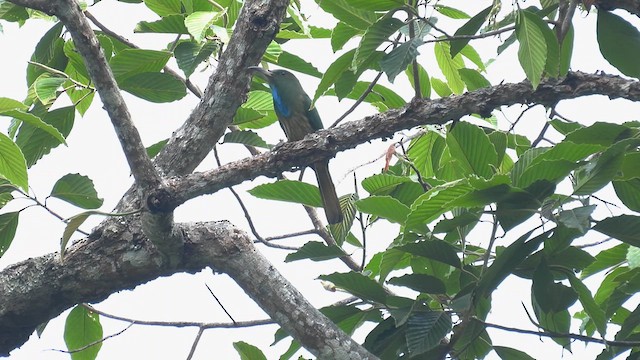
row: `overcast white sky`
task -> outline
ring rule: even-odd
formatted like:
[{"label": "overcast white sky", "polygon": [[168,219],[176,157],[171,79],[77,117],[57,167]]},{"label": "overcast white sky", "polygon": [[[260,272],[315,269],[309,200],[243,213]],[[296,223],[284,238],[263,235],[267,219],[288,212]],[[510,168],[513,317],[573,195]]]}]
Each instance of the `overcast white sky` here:
[{"label": "overcast white sky", "polygon": [[[253,302],[225,275],[213,275],[209,269],[195,275],[180,274],[150,282],[135,289],[114,294],[96,307],[104,311],[137,319],[179,321],[228,321],[227,317],[208,293],[205,284],[209,285],[236,320],[247,320],[266,317]],[[76,125],[68,140],[69,146],[56,149],[30,170],[30,185],[41,200],[49,193],[55,180],[68,173],[80,173],[93,179],[99,195],[105,199],[103,210],[111,209],[131,183],[129,172],[110,123],[97,99],[83,119],[76,115]],[[197,330],[134,326],[121,335],[104,342],[98,359],[109,359],[138,357],[152,359],[186,359]],[[7,50],[0,59],[1,76],[0,95],[21,100],[26,96],[25,67],[36,43],[52,24],[41,21],[30,21],[20,30],[15,24],[3,23],[4,33],[0,35],[0,48]],[[19,261],[58,250],[63,224],[40,209],[34,208],[22,213],[17,235],[10,249],[0,260],[0,269]],[[124,94],[146,146],[168,137],[198,102],[194,95],[170,104],[151,104]],[[271,360],[288,348],[288,340],[273,348],[269,348],[276,326],[248,329],[206,331],[197,349],[195,359],[239,359],[231,344],[242,339],[263,349]],[[319,274],[348,271],[339,261],[316,263],[311,261],[284,263],[285,252],[258,247],[316,306],[325,306],[344,297],[340,295],[328,295],[315,279]],[[108,1],[103,1],[90,9],[92,13],[107,26],[145,48],[162,49],[173,36],[131,34],[136,21],[156,19],[155,15],[141,6]],[[258,200],[241,192],[249,207],[258,230],[264,236],[268,236],[310,229],[311,224],[300,206]],[[640,107],[621,100],[611,101],[600,96],[560,104],[560,114],[585,124],[600,120],[619,122],[637,119]],[[240,209],[227,191],[193,200],[176,211],[176,221],[187,221],[228,219],[241,228],[249,230]],[[512,279],[503,284],[493,298],[493,312],[489,320],[504,325],[531,328],[520,303],[529,304],[529,282]],[[490,333],[495,344],[511,346],[525,350],[537,359],[550,358],[581,359],[593,358],[601,348],[575,343],[572,355],[546,339],[542,344],[536,337],[494,332]],[[617,73],[600,55],[595,38],[595,14],[576,16],[576,37],[572,68],[588,72],[603,70],[608,73]],[[330,164],[339,195],[353,191],[352,169],[377,159],[391,143],[374,142],[340,155]],[[12,353],[11,360],[44,359],[69,359],[68,355],[50,349],[65,349],[62,334],[66,313],[49,323],[40,340],[35,335],[20,349]],[[525,77],[517,62],[513,46],[489,67],[487,77],[492,83],[520,81]],[[319,41],[301,50],[293,40],[287,49],[299,54],[323,71],[335,57],[326,42]],[[319,100],[317,105],[326,127],[352,104],[348,101],[337,102],[333,97]],[[398,230],[392,225],[376,224],[368,234],[369,245],[381,251],[393,238]],[[536,107],[515,130],[535,135],[544,120],[544,110]],[[472,43],[486,61],[495,56],[496,40],[490,39]],[[432,76],[438,74],[431,47],[425,46],[420,49],[422,62]],[[317,13],[314,1],[303,1],[313,22],[329,28],[333,21]],[[225,161],[248,156],[240,145],[222,146],[222,156]],[[113,334],[125,328],[127,323],[103,319],[104,335]],[[48,203],[64,216],[71,216],[79,211],[55,199]],[[260,134],[273,144],[284,137],[278,126],[273,126]],[[382,161],[356,170],[359,181],[382,168]],[[400,75],[392,88],[409,98],[411,92],[406,80]],[[318,83],[317,79],[300,76],[308,93],[313,93]],[[192,79],[203,88],[212,68],[197,74]],[[373,111],[365,105],[348,119],[358,119]],[[506,118],[513,121],[522,109],[514,108],[505,111]],[[216,165],[210,156],[200,167],[205,170]],[[11,209],[24,207],[28,202],[22,201],[12,205]],[[473,14],[485,5],[463,10]],[[477,244],[488,235],[478,234],[480,238],[469,240]],[[252,188],[256,183],[240,185],[239,190]],[[89,229],[100,220],[95,219],[83,229]],[[298,239],[290,244],[302,245],[304,241]],[[504,129],[504,116],[498,115]],[[460,2],[441,2],[455,6]],[[450,29],[456,29],[463,22],[459,22]],[[439,25],[449,28],[445,20]],[[309,182],[315,183],[309,171]]]}]

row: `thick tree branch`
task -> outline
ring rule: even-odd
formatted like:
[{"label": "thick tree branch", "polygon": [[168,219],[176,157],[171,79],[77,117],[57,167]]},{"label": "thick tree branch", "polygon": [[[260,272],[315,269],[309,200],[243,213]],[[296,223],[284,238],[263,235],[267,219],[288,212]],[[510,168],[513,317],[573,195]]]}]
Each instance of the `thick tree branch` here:
[{"label": "thick tree branch", "polygon": [[[25,342],[37,326],[77,303],[102,301],[111,294],[124,289],[129,289],[153,279],[171,274],[160,264],[160,256],[150,243],[145,240],[138,222],[131,218],[126,221],[128,230],[125,234],[116,227],[104,229],[99,239],[75,247],[68,252],[63,262],[54,254],[30,260],[11,266],[0,273],[0,338],[0,355],[6,355],[9,351]],[[229,275],[276,321],[306,348],[320,358],[340,359],[340,349],[347,349],[351,359],[367,359],[373,357],[317,310],[256,250],[250,238],[244,233],[227,222],[176,224],[186,239],[184,261],[175,271],[194,273],[208,267]]]},{"label": "thick tree branch", "polygon": [[623,98],[633,101],[640,101],[640,82],[606,74],[588,74],[580,72],[571,72],[567,77],[557,80],[545,80],[534,91],[528,81],[514,84],[504,84],[482,89],[468,93],[435,100],[415,99],[403,108],[391,110],[361,120],[348,122],[334,129],[322,130],[312,134],[297,142],[283,144],[275,151],[230,163],[215,169],[168,180],[167,190],[172,194],[164,199],[163,207],[170,209],[176,207],[190,199],[206,194],[214,193],[224,188],[254,179],[260,176],[277,177],[281,172],[304,166],[369,141],[380,138],[384,139],[392,137],[396,132],[427,124],[444,124],[450,121],[457,121],[466,115],[477,114],[489,116],[492,110],[505,106],[522,103],[552,106],[563,100],[598,94],[614,98]]},{"label": "thick tree branch", "polygon": [[210,79],[203,98],[184,124],[176,130],[164,149],[156,158],[155,163],[168,175],[182,175],[192,172],[210,151],[232,122],[236,110],[244,100],[249,79],[246,68],[259,62],[266,48],[275,35],[286,11],[289,0],[258,1],[254,0],[245,2],[230,41],[220,59],[215,73]]},{"label": "thick tree branch", "polygon": [[83,58],[88,72],[97,90],[105,109],[109,116],[137,184],[143,190],[158,188],[161,183],[160,178],[147,154],[139,134],[132,121],[131,116],[114,77],[94,32],[79,6],[74,0],[58,0],[53,2],[55,6],[54,14],[59,18],[71,35],[76,48]]}]

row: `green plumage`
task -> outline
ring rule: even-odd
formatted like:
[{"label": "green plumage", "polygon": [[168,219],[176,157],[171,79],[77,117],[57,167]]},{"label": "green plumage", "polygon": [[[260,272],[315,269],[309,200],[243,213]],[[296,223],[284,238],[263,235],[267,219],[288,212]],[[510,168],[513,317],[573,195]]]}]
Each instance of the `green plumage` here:
[{"label": "green plumage", "polygon": [[[291,73],[285,70],[279,70],[269,71],[259,67],[250,67],[249,69],[257,73],[267,80],[271,89],[275,109],[279,122],[289,141],[296,141],[300,140],[310,133],[323,128],[322,123],[316,108],[311,108],[311,99],[304,91],[298,79]],[[318,183],[325,211],[329,224],[335,224],[341,222],[343,218],[335,188],[328,169],[328,160],[312,164]]]}]

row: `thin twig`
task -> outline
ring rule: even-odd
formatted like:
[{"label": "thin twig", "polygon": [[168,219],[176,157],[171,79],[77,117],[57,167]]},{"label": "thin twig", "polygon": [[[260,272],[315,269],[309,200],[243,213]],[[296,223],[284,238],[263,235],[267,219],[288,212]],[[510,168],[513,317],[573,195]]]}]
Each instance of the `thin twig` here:
[{"label": "thin twig", "polygon": [[343,120],[357,108],[371,92],[381,77],[383,73],[381,70],[371,82],[367,88],[350,108],[333,123],[329,128],[333,128],[339,124]]},{"label": "thin twig", "polygon": [[631,341],[609,340],[573,333],[559,333],[545,330],[541,331],[537,330],[530,330],[505,326],[486,322],[474,316],[474,320],[475,320],[488,327],[516,333],[527,334],[543,337],[556,338],[566,338],[573,339],[589,343],[597,343],[609,346],[632,347],[640,346],[640,341]]},{"label": "thin twig", "polygon": [[550,123],[546,121],[538,136],[534,140],[531,144],[531,146],[532,148],[537,146],[544,138],[546,131],[549,129]]},{"label": "thin twig", "polygon": [[315,229],[309,229],[311,230],[307,230],[296,232],[280,235],[271,236],[269,237],[265,237],[264,240],[268,241],[285,239],[295,237],[314,234],[318,234],[318,231]]},{"label": "thin twig", "polygon": [[[282,245],[271,243],[263,238],[257,231],[247,208],[237,192],[231,187],[228,188],[236,199],[244,214],[252,233],[256,238],[259,242],[269,247],[286,250],[291,250],[296,251],[300,248],[290,246]],[[218,166],[221,166],[221,162],[217,150],[217,146],[214,146],[213,150],[214,156]]]},{"label": "thin twig", "polygon": [[187,360],[191,360],[192,359],[195,352],[197,346],[205,329],[205,328],[200,327],[202,328],[199,328],[198,332],[191,347],[190,351],[187,357]]},{"label": "thin twig", "polygon": [[205,285],[206,287],[210,293],[214,298],[219,305],[223,310],[225,313],[234,324],[236,324],[236,322],[235,320],[226,309],[218,298],[214,293],[210,287],[206,284]]},{"label": "thin twig", "polygon": [[182,328],[187,327],[197,327],[206,329],[215,328],[240,328],[258,326],[272,324],[276,322],[271,319],[254,320],[246,321],[238,321],[235,323],[218,323],[196,322],[189,322],[153,321],[139,320],[110,314],[95,308],[87,304],[83,304],[84,307],[105,317],[111,319],[133,323],[136,325],[170,327]]},{"label": "thin twig", "polygon": [[486,253],[484,254],[483,265],[481,272],[481,274],[485,271],[488,266],[488,262],[490,258],[491,254],[491,249],[492,249],[496,239],[496,235],[498,227],[498,223],[495,213],[493,216],[493,221],[492,230],[491,234],[490,241],[486,250]]}]

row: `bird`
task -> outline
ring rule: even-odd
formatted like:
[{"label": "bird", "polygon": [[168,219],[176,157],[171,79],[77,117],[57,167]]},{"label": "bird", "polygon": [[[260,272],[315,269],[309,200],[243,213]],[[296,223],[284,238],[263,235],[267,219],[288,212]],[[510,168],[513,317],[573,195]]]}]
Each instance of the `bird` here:
[{"label": "bird", "polygon": [[[322,129],[323,125],[316,107],[311,107],[312,103],[310,98],[306,93],[297,78],[290,71],[279,69],[270,71],[258,66],[250,66],[249,70],[266,80],[271,90],[275,112],[288,141],[298,141],[302,139],[308,134]],[[329,159],[316,162],[311,165],[315,173],[328,223],[333,225],[342,222],[343,216],[333,182],[328,167]]]}]

